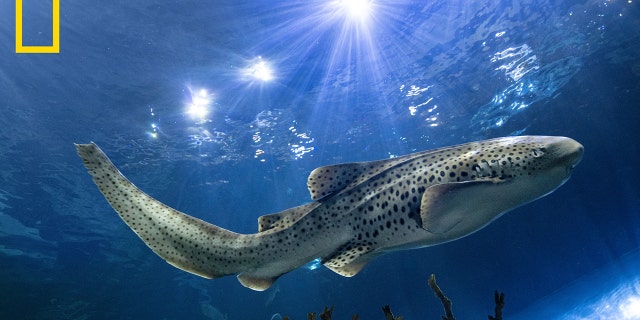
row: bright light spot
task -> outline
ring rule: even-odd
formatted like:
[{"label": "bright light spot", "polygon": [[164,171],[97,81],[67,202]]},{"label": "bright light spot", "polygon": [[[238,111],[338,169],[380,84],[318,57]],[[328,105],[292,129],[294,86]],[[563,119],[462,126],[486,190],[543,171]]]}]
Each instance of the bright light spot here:
[{"label": "bright light spot", "polygon": [[195,104],[191,104],[188,109],[188,113],[197,118],[204,119],[208,113],[208,110],[206,106],[202,105]]},{"label": "bright light spot", "polygon": [[[156,122],[154,121],[157,121],[157,119],[153,120],[152,119],[153,122],[151,122],[150,127],[151,127],[151,131],[148,131],[147,133],[150,137],[155,139],[158,138],[158,134],[159,128]],[[149,106],[149,109],[150,115],[152,118],[156,118],[156,114],[155,113],[153,107]]]},{"label": "bright light spot", "polygon": [[414,96],[418,96],[433,86],[428,86],[424,88],[418,87],[420,86],[411,85],[410,89],[407,93],[406,96],[409,97]]},{"label": "bright light spot", "polygon": [[266,62],[260,57],[258,57],[256,62],[251,65],[251,66],[247,68],[246,73],[250,75],[253,78],[265,82],[267,82],[274,79],[274,75],[272,69],[267,62]]},{"label": "bright light spot", "polygon": [[594,320],[605,319],[628,320],[640,320],[640,278],[626,281],[616,288],[608,292],[603,292],[601,297],[597,301],[574,308],[574,311],[558,319],[567,320]]},{"label": "bright light spot", "polygon": [[254,143],[259,143],[262,139],[261,135],[260,137],[260,132],[257,132],[253,134],[252,139]]},{"label": "bright light spot", "polygon": [[[418,109],[430,103],[433,99],[433,97],[431,97],[424,102],[417,105],[411,106],[409,107],[410,115],[413,116],[417,113]],[[436,109],[437,109],[437,105],[434,106],[434,107],[427,110],[427,111],[431,113],[432,112]],[[415,94],[413,95],[417,95],[419,94]],[[423,89],[426,90],[427,88]]]},{"label": "bright light spot", "polygon": [[273,79],[273,75],[271,69],[266,65],[264,61],[259,62],[254,68],[254,77],[263,81],[269,81]]},{"label": "bright light spot", "polygon": [[622,313],[623,319],[640,319],[640,296],[632,296],[627,299],[626,303],[621,304],[619,308],[621,313]]},{"label": "bright light spot", "polygon": [[151,123],[151,126],[152,130],[153,131],[149,132],[149,136],[153,138],[157,138],[158,136],[158,127],[155,123]]},{"label": "bright light spot", "polygon": [[351,18],[363,20],[367,18],[371,15],[372,11],[372,0],[339,0],[338,2],[339,6],[343,9],[346,15]]},{"label": "bright light spot", "polygon": [[302,267],[305,268],[309,270],[314,270],[318,268],[322,265],[321,260],[320,258],[317,258],[306,264],[306,265]]},{"label": "bright light spot", "polygon": [[208,115],[211,102],[211,95],[204,89],[194,92],[192,90],[191,99],[191,103],[187,107],[187,113],[193,117],[202,121],[206,120],[206,116]]}]

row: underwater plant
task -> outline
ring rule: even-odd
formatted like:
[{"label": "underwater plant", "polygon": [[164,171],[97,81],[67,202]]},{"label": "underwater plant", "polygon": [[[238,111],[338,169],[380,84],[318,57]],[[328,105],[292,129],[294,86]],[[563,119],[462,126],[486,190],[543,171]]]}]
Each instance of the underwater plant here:
[{"label": "underwater plant", "polygon": [[[445,316],[441,316],[441,320],[455,320],[452,309],[452,302],[443,292],[437,284],[435,279],[435,275],[431,274],[428,281],[428,284],[436,296],[441,302],[445,311]],[[488,317],[489,320],[503,320],[502,314],[502,310],[505,304],[505,297],[504,293],[500,293],[496,290],[494,293],[495,307],[494,316],[490,315]],[[381,308],[385,316],[385,320],[403,320],[402,316],[394,316],[389,305],[387,305]],[[319,314],[320,320],[332,320],[332,314],[334,309],[333,305],[329,308],[325,307],[322,313]],[[314,312],[312,312],[307,314],[307,320],[317,320],[318,315]],[[352,316],[352,320],[361,320],[357,314]],[[289,318],[285,316],[282,320],[289,320]]]},{"label": "underwater plant", "polygon": [[[455,320],[452,310],[452,301],[447,297],[444,294],[436,282],[434,273],[433,275],[432,273],[428,281],[429,286],[437,297],[439,298],[444,308],[445,312],[445,316],[441,316],[441,320]],[[502,310],[504,306],[504,302],[505,298],[504,293],[500,293],[496,290],[494,293],[495,307],[494,316],[489,315],[488,318],[490,320],[503,320],[502,315]]]}]

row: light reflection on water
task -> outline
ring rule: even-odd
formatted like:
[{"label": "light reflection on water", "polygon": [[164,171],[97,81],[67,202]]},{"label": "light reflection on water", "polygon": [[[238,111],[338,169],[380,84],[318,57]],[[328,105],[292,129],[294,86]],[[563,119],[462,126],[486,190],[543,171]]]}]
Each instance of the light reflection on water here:
[{"label": "light reflection on water", "polygon": [[[554,97],[557,91],[565,85],[580,69],[582,65],[582,60],[576,57],[566,57],[547,64],[539,68],[532,66],[529,71],[518,70],[518,75],[523,74],[519,77],[506,70],[504,71],[514,79],[519,78],[514,83],[495,95],[489,103],[479,108],[472,120],[472,127],[476,133],[482,132],[501,127],[514,116],[526,109],[534,103],[544,99]],[[519,68],[516,64],[513,68]]]},{"label": "light reflection on water", "polygon": [[596,301],[592,303],[587,303],[575,309],[580,309],[561,319],[566,320],[603,320],[608,319],[631,320],[636,320],[640,319],[640,278],[635,279],[620,285],[609,293],[605,294]]},{"label": "light reflection on water", "polygon": [[514,81],[518,81],[519,80],[528,73],[539,69],[538,59],[527,43],[516,47],[510,47],[502,51],[496,53],[490,60],[491,63],[499,62],[503,64],[495,68],[495,70],[504,71],[506,75]]}]

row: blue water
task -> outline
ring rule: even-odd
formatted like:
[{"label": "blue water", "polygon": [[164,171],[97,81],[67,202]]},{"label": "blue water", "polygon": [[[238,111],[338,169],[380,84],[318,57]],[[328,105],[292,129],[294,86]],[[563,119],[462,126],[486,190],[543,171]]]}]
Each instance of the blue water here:
[{"label": "blue water", "polygon": [[[364,319],[382,319],[381,306],[388,305],[405,319],[436,319],[444,312],[425,282],[432,272],[453,302],[457,319],[480,319],[493,312],[493,290],[506,292],[505,319],[640,319],[640,124],[640,7],[637,1],[369,1],[371,8],[350,13],[337,1],[61,1],[60,54],[15,54],[14,1],[0,1],[0,78],[0,319],[282,319],[304,319],[307,313],[335,304],[334,319],[347,319],[356,312]],[[257,217],[307,202],[306,177],[315,167],[342,162],[380,159],[474,140],[517,134],[566,135],[583,143],[586,154],[570,180],[553,194],[508,214],[471,236],[435,247],[389,254],[376,259],[354,278],[344,278],[314,264],[285,275],[267,292],[253,292],[241,286],[234,277],[206,280],[173,268],[150,251],[111,209],[92,182],[75,153],[72,142],[96,141],[135,185],[172,207],[237,232],[255,233]],[[49,1],[24,1],[24,44],[49,46],[51,39],[51,9]]]}]

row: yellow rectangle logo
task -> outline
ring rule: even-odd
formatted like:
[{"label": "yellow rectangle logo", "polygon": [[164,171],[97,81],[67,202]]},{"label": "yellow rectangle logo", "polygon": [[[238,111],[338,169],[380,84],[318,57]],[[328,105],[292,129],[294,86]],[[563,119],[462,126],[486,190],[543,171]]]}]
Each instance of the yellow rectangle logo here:
[{"label": "yellow rectangle logo", "polygon": [[60,0],[52,0],[53,13],[52,24],[52,46],[23,46],[22,28],[23,24],[23,19],[22,0],[16,0],[16,53],[59,53],[60,19]]}]

